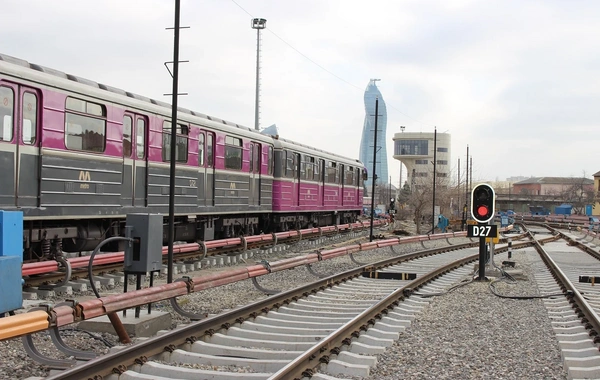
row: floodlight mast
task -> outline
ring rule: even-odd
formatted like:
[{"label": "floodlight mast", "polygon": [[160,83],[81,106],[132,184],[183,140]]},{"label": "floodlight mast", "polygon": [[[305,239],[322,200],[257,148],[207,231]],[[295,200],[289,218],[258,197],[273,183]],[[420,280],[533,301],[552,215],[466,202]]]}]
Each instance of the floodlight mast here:
[{"label": "floodlight mast", "polygon": [[259,113],[260,79],[260,31],[266,28],[266,19],[260,18],[255,18],[252,20],[251,27],[257,30],[257,47],[256,70],[256,83],[255,106],[255,130],[259,130]]}]

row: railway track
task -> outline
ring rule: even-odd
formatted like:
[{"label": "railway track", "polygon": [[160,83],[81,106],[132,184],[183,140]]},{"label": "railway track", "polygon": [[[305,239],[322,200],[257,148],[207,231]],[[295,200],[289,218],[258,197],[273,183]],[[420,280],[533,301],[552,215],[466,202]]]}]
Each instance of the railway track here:
[{"label": "railway track", "polygon": [[[190,378],[206,376],[216,379],[230,379],[236,377],[262,379],[289,379],[307,376],[327,378],[327,374],[317,374],[323,370],[329,374],[368,375],[369,368],[377,362],[372,355],[379,353],[392,343],[428,301],[427,294],[437,292],[470,277],[472,269],[463,265],[479,257],[473,243],[440,249],[426,250],[351,270],[226,313],[197,322],[117,351],[50,377],[56,379],[82,379],[121,371],[119,379],[164,378]],[[413,293],[415,288],[420,288],[418,295]],[[397,279],[386,279],[389,275]]]},{"label": "railway track", "polygon": [[[545,304],[562,353],[564,366],[570,377],[575,379],[600,378],[600,353],[598,347],[600,340],[600,291],[595,284],[600,278],[596,276],[600,271],[600,255],[597,250],[597,245],[590,240],[589,236],[574,232],[561,232],[550,229],[557,239],[537,246],[540,256],[532,256],[531,260],[537,268],[535,276],[542,292],[549,294],[565,294],[563,296],[545,300]],[[541,228],[531,229],[538,236],[549,232]]]},{"label": "railway track", "polygon": [[[123,346],[104,356],[83,362],[72,368],[51,374],[50,379],[133,379],[201,378],[226,379],[296,379],[307,378],[326,379],[367,378],[390,347],[403,339],[403,334],[431,301],[430,295],[438,295],[471,282],[474,271],[471,265],[478,257],[477,248],[469,248],[465,245],[454,245],[441,249],[427,250],[370,264],[274,295],[248,306],[239,307],[163,333],[159,336],[140,341],[131,346]],[[577,231],[562,232],[531,225],[527,228],[530,240],[523,242],[513,242],[512,249],[535,246],[537,253],[530,248],[520,252],[534,268],[533,275],[540,294],[515,296],[511,298],[543,298],[562,356],[562,361],[569,378],[600,378],[598,344],[600,293],[596,291],[594,274],[600,267],[598,260],[575,245],[589,252],[597,251],[598,240]],[[496,254],[508,248],[502,244],[496,246]],[[580,277],[588,276],[584,283]]]},{"label": "railway track", "polygon": [[[355,226],[345,225],[340,227],[330,228],[295,234],[288,237],[280,237],[269,235],[269,240],[260,240],[248,242],[242,239],[229,239],[211,242],[210,249],[205,245],[196,250],[197,244],[183,244],[179,253],[176,249],[174,259],[181,272],[212,265],[222,262],[237,263],[237,258],[252,255],[278,246],[282,249],[299,244],[314,249],[317,244],[322,249],[340,240],[364,240],[368,231],[361,222]],[[55,289],[60,290],[72,280],[88,279],[88,272],[89,254],[80,257],[62,260],[57,268],[57,262],[52,261],[33,263],[24,263],[24,288],[34,291],[38,288],[46,291]],[[122,253],[103,253],[96,256],[92,271],[95,276],[117,273],[123,271]],[[167,257],[163,256],[163,265],[167,265]],[[64,264],[65,260],[71,263],[68,268]],[[377,230],[383,228],[378,225]],[[83,289],[79,285],[77,289]],[[83,291],[88,290],[84,286]]]}]

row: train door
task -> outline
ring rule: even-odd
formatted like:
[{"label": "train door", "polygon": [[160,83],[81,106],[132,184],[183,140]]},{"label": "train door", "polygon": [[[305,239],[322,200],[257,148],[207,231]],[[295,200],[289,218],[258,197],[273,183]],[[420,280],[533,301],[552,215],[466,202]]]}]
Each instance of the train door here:
[{"label": "train door", "polygon": [[338,182],[337,188],[338,186],[338,206],[344,206],[345,204],[344,198],[345,198],[344,190],[345,178],[345,165],[341,164],[338,167],[338,174],[337,176]]},{"label": "train door", "polygon": [[19,113],[19,117],[17,125],[17,134],[19,137],[16,146],[18,159],[16,165],[18,175],[16,193],[16,205],[19,207],[40,207],[41,154],[40,149],[41,136],[39,124],[41,118],[39,117],[41,96],[38,90],[21,86],[19,88],[20,97],[19,95],[20,102],[18,105]]},{"label": "train door", "polygon": [[15,180],[16,176],[16,168],[17,146],[11,142],[14,140],[16,115],[18,94],[18,86],[0,81],[0,164],[3,169],[2,181],[0,181],[0,204],[4,206],[16,206],[17,201],[16,184]]},{"label": "train door", "polygon": [[323,159],[319,159],[318,165],[320,169],[319,183],[320,193],[320,198],[319,207],[320,205],[323,209],[325,205],[325,195],[326,173],[325,162]]},{"label": "train door", "polygon": [[122,175],[121,198],[121,206],[134,206],[134,198],[135,178],[133,146],[133,135],[134,115],[126,112],[123,118],[123,141],[122,146],[123,162]]},{"label": "train door", "polygon": [[300,204],[300,167],[301,163],[300,154],[296,153],[292,153],[293,159],[293,181],[292,192],[293,206],[297,209]]},{"label": "train door", "polygon": [[39,131],[39,105],[40,95],[37,90],[26,87],[0,81],[0,164],[3,169],[3,177],[0,183],[0,204],[13,207],[39,207],[39,172],[40,168]]},{"label": "train door", "polygon": [[199,170],[198,168],[197,199],[197,205],[200,207],[204,207],[206,204],[205,194],[206,172],[206,137],[205,132],[201,130],[198,136],[198,162]]},{"label": "train door", "polygon": [[360,195],[362,180],[361,172],[360,168],[355,168],[354,185],[355,187],[356,185],[355,194],[355,199],[354,206],[362,206],[362,198]]},{"label": "train door", "polygon": [[123,119],[123,151],[122,194],[121,202],[122,206],[147,207],[147,162],[146,145],[147,122],[145,117],[126,112]]},{"label": "train door", "polygon": [[147,207],[148,203],[148,140],[148,120],[145,116],[137,115],[135,117],[135,127],[133,135],[133,141],[135,141],[134,151],[133,172],[133,177],[134,181],[133,185],[134,193],[134,206],[139,207]]},{"label": "train door", "polygon": [[214,171],[215,163],[215,134],[210,132],[206,132],[206,155],[205,188],[205,194],[206,206],[214,206],[214,197],[215,175]]},{"label": "train door", "polygon": [[252,142],[251,141],[249,149],[249,206],[260,206],[260,170],[261,164],[260,160],[262,149],[261,144]]}]

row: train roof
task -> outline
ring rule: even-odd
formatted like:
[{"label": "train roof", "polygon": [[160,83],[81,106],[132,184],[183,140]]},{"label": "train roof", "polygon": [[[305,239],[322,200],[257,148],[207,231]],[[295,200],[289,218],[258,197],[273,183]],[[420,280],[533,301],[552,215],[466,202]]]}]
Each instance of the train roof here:
[{"label": "train roof", "polygon": [[[171,104],[150,98],[114,87],[96,82],[88,79],[65,73],[61,71],[43,66],[38,64],[30,63],[25,60],[0,53],[0,60],[26,68],[39,71],[50,75],[82,84],[131,98],[163,107],[171,108]],[[235,123],[201,113],[192,111],[182,107],[178,107],[178,112],[189,114],[194,116],[221,123],[230,126],[253,131],[251,128]]]},{"label": "train roof", "polygon": [[[8,55],[0,53],[0,60],[23,68],[27,70],[32,70],[49,75],[58,79],[56,87],[65,89],[66,85],[60,87],[61,81],[63,85],[68,81],[92,88],[100,91],[104,91],[113,94],[114,98],[108,100],[117,102],[116,99],[124,97],[129,98],[131,103],[144,103],[151,108],[158,107],[163,113],[167,112],[164,108],[172,109],[171,104],[127,91],[123,90],[119,88],[97,82],[37,64],[31,63],[25,60]],[[244,131],[244,135],[251,135],[255,138],[260,139],[260,137],[272,139],[303,148],[338,158],[362,164],[359,160],[329,152],[300,143],[290,140],[267,134],[263,134],[251,128],[202,113],[190,110],[182,107],[178,107],[178,112],[182,114],[204,119],[213,123],[206,123],[215,126],[221,125]],[[81,88],[74,85],[76,90],[81,90]]]},{"label": "train roof", "polygon": [[278,137],[275,137],[278,141],[283,142],[282,147],[287,148],[291,146],[304,148],[303,151],[314,151],[318,152],[335,159],[339,160],[343,160],[347,162],[351,162],[356,165],[364,166],[360,160],[347,157],[333,153],[300,143],[291,140]]}]

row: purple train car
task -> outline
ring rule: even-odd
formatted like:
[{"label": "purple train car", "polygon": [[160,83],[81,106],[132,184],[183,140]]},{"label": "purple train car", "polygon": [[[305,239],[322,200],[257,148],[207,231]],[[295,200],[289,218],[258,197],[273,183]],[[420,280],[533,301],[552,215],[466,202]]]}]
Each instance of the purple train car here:
[{"label": "purple train car", "polygon": [[[127,213],[143,212],[168,214],[171,131],[171,108],[169,104],[12,57],[0,54],[0,161],[3,171],[0,187],[0,209],[24,211],[24,260],[43,259],[59,251],[76,252],[93,250],[105,237],[122,235]],[[360,162],[255,131],[237,124],[179,107],[176,130],[175,221],[175,240],[191,242],[355,221],[362,209],[362,186],[365,170]]]},{"label": "purple train car", "polygon": [[363,165],[359,161],[346,158],[287,140],[276,138],[274,142],[275,146],[275,176],[273,184],[273,201],[272,208],[275,224],[287,222],[289,227],[293,226],[288,223],[292,221],[298,226],[319,226],[352,222],[356,220],[357,210],[362,210],[363,188],[363,183],[366,172]]}]

